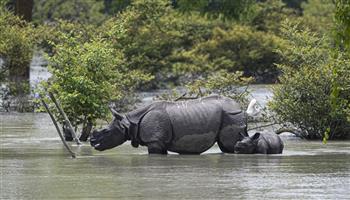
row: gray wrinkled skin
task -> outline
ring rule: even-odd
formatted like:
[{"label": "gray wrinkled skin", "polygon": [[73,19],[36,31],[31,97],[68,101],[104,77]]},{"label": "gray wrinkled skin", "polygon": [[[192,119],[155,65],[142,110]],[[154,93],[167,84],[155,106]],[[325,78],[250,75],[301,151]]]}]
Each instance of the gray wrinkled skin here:
[{"label": "gray wrinkled skin", "polygon": [[108,127],[99,131],[94,131],[90,140],[91,145],[97,150],[101,151],[112,148],[121,144],[130,139],[132,146],[137,147],[140,145],[147,146],[149,153],[165,154],[170,151],[182,154],[199,154],[207,150],[217,142],[222,152],[230,153],[234,153],[234,146],[236,142],[242,139],[242,136],[248,136],[246,129],[246,114],[241,110],[240,105],[231,99],[217,95],[213,95],[199,99],[186,101],[172,102],[163,101],[154,103],[148,106],[132,111],[123,116],[114,111],[114,120]]},{"label": "gray wrinkled skin", "polygon": [[271,133],[267,133],[261,134],[256,132],[253,136],[249,137],[245,137],[240,141],[238,141],[234,147],[235,153],[244,154],[281,154],[283,150],[284,146],[283,142],[277,134]]}]

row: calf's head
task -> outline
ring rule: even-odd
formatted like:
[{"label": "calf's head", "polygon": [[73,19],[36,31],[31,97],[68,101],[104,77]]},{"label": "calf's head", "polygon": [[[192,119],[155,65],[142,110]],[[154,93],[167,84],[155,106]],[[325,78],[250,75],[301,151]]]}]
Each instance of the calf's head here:
[{"label": "calf's head", "polygon": [[235,153],[244,154],[253,154],[258,144],[258,140],[260,136],[260,133],[255,133],[254,135],[250,137],[248,136],[243,136],[243,138],[242,140],[237,142],[234,147],[234,151]]},{"label": "calf's head", "polygon": [[92,134],[90,139],[90,143],[95,149],[100,151],[107,150],[122,144],[123,143],[127,140],[127,127],[123,122],[124,116],[123,116],[117,112],[115,110],[111,109],[112,112],[114,117],[113,121],[105,128],[100,130],[94,130]]}]

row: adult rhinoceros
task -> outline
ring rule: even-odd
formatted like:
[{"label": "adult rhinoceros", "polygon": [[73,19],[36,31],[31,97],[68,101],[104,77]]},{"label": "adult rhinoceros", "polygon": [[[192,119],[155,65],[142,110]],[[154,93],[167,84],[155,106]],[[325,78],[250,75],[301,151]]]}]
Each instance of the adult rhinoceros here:
[{"label": "adult rhinoceros", "polygon": [[93,132],[90,141],[91,145],[97,150],[103,151],[120,145],[130,139],[132,146],[137,147],[140,145],[148,147],[148,153],[165,154],[169,151],[176,152],[182,154],[199,154],[207,150],[217,142],[222,152],[229,153],[234,153],[234,146],[236,142],[242,139],[241,135],[247,136],[246,112],[242,111],[239,104],[233,100],[229,98],[216,95],[206,97],[194,100],[172,102],[162,101],[153,103],[147,106],[130,112],[124,115],[118,113],[112,109],[114,118],[107,128]]}]

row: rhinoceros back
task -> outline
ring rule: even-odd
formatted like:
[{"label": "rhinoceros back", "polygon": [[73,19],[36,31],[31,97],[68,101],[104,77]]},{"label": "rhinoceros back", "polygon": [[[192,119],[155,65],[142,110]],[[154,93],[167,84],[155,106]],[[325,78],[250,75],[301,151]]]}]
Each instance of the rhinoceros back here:
[{"label": "rhinoceros back", "polygon": [[172,142],[169,146],[169,150],[180,153],[200,153],[205,151],[211,147],[216,141],[216,138],[220,128],[221,123],[222,107],[219,99],[212,97],[214,98],[206,98],[198,100],[178,102],[170,104],[165,108],[167,112],[171,121],[173,134]]}]

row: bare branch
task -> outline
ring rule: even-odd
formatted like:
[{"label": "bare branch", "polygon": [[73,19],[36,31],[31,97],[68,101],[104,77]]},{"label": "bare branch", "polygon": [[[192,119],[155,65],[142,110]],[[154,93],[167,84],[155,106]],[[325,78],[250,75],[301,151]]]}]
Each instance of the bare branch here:
[{"label": "bare branch", "polygon": [[65,121],[65,122],[69,129],[72,134],[72,135],[74,139],[77,144],[78,145],[82,144],[81,143],[78,138],[76,134],[70,121],[60,105],[54,96],[53,93],[49,92],[49,96],[52,101],[53,101],[60,113],[63,117]]},{"label": "bare branch", "polygon": [[275,122],[273,123],[272,123],[264,125],[258,126],[248,129],[247,128],[248,131],[257,129],[271,126],[279,124]]},{"label": "bare branch", "polygon": [[41,101],[46,110],[50,117],[56,129],[61,140],[66,148],[69,152],[71,154],[72,158],[76,158],[76,157],[75,153],[71,150],[69,146],[66,142],[59,128],[56,120],[53,115],[49,109],[48,105],[46,103],[42,97],[41,100]]},{"label": "bare branch", "polygon": [[184,98],[187,93],[186,91],[185,93],[184,93],[179,97],[172,101],[177,101],[182,99],[183,98]]}]

